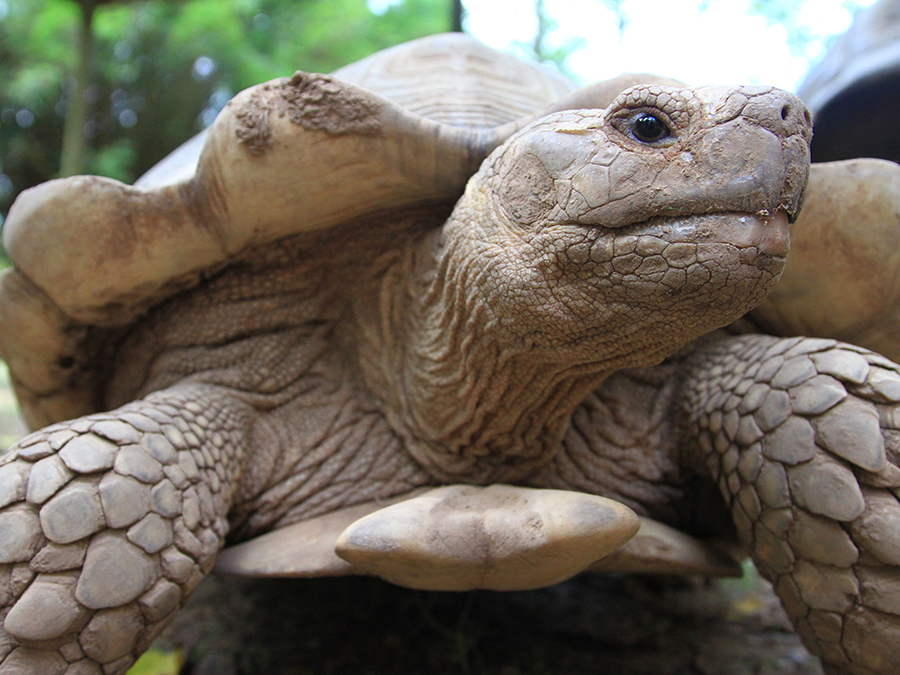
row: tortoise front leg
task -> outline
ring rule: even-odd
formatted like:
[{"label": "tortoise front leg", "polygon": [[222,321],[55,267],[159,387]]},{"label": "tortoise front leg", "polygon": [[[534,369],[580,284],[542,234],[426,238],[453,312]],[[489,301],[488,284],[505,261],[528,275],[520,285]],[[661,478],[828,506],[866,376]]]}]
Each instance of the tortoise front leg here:
[{"label": "tortoise front leg", "polygon": [[771,581],[804,644],[822,660],[826,672],[833,675],[892,675],[900,663],[900,502],[900,368],[876,353],[830,340],[744,336],[711,342],[689,360],[684,399],[691,433],[699,448],[694,458],[707,466],[729,504],[740,536],[761,573]]},{"label": "tortoise front leg", "polygon": [[0,630],[0,674],[78,675],[123,673],[148,646],[209,571],[228,531],[227,514],[239,473],[245,438],[253,416],[252,410],[216,388],[196,385],[163,390],[110,413],[94,415],[46,428],[27,437],[11,449],[0,468],[0,599],[5,632]]}]

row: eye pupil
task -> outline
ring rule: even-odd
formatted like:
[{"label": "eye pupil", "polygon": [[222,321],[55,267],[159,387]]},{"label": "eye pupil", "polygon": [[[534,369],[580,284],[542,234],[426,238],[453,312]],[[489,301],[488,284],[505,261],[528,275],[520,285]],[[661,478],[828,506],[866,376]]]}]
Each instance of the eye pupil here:
[{"label": "eye pupil", "polygon": [[670,131],[668,127],[664,122],[654,115],[647,113],[642,113],[635,118],[632,124],[632,130],[636,139],[642,142],[649,143],[655,142],[664,139],[670,135]]}]

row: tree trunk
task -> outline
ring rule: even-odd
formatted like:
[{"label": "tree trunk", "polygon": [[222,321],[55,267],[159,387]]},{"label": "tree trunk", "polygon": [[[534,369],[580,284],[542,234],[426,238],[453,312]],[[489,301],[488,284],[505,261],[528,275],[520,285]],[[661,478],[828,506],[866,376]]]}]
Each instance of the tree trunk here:
[{"label": "tree trunk", "polygon": [[463,6],[462,0],[452,0],[451,7],[451,32],[463,32],[463,20],[465,16],[465,10]]},{"label": "tree trunk", "polygon": [[83,173],[86,161],[87,145],[84,128],[88,120],[89,110],[89,103],[85,95],[89,86],[92,71],[93,41],[92,27],[95,5],[92,1],[78,3],[81,13],[81,21],[78,28],[77,45],[77,61],[74,74],[74,85],[67,92],[67,108],[63,136],[60,173],[62,177]]}]

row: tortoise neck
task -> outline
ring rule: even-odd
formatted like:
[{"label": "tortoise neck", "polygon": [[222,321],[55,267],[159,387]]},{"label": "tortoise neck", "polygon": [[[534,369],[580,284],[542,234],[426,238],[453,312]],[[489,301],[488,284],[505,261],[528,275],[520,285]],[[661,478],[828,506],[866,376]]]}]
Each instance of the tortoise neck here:
[{"label": "tortoise neck", "polygon": [[447,236],[442,229],[408,245],[381,278],[379,292],[381,329],[373,349],[364,350],[373,358],[363,360],[367,381],[385,405],[387,418],[415,458],[441,481],[489,483],[519,481],[550,460],[558,450],[573,410],[615,369],[562,356],[560,351],[531,346],[504,329],[491,304],[506,299],[487,296],[475,279],[480,273],[478,251],[467,250],[472,240]]}]

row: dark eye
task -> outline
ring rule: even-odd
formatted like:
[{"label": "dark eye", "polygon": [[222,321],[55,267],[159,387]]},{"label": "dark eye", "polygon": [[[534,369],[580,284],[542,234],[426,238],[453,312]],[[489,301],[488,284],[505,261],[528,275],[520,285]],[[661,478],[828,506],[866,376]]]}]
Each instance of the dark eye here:
[{"label": "dark eye", "polygon": [[671,133],[669,127],[658,117],[650,113],[641,113],[632,120],[632,133],[637,140],[644,143],[652,143],[657,142],[668,137]]}]

